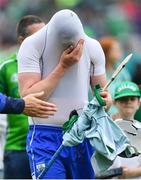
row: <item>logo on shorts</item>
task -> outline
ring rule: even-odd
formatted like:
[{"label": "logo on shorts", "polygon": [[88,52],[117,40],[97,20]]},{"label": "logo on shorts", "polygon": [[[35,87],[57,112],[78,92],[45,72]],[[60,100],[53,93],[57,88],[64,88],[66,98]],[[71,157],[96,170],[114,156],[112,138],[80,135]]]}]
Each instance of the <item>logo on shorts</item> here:
[{"label": "logo on shorts", "polygon": [[37,165],[36,163],[36,168],[38,172],[40,172],[44,170],[45,168],[45,163],[38,163]]}]

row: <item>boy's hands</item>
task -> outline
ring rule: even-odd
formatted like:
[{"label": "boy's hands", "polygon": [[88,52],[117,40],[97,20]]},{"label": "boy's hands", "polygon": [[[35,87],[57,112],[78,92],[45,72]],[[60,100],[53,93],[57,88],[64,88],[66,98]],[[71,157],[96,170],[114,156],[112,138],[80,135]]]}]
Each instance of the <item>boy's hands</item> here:
[{"label": "boy's hands", "polygon": [[104,107],[106,112],[107,111],[108,111],[110,107],[112,104],[112,98],[109,92],[107,91],[102,91],[104,92],[100,92],[100,94],[102,98],[106,103],[106,106]]}]

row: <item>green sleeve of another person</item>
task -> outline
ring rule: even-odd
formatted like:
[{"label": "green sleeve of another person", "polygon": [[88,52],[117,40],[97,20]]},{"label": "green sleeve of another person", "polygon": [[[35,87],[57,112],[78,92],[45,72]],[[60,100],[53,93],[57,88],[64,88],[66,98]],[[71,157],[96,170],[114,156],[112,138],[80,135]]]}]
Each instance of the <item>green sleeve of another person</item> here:
[{"label": "green sleeve of another person", "polygon": [[[26,137],[28,129],[28,117],[22,114],[18,115],[10,114],[8,115],[7,116],[8,126],[7,133],[5,149],[8,150],[25,150],[26,142]],[[5,60],[6,61],[2,63],[0,67],[0,92],[1,92],[8,96],[15,98],[19,98],[18,84],[17,65],[16,55],[14,53],[10,58]]]}]

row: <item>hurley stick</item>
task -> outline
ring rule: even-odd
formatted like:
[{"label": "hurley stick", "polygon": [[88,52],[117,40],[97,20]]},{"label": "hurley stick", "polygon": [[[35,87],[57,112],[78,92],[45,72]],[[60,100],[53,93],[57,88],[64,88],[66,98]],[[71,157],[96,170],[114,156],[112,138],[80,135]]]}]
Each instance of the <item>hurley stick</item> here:
[{"label": "hurley stick", "polygon": [[104,87],[103,90],[104,91],[105,91],[116,77],[119,73],[125,66],[131,58],[133,54],[132,53],[128,55],[122,62],[118,67],[113,74],[111,78]]}]

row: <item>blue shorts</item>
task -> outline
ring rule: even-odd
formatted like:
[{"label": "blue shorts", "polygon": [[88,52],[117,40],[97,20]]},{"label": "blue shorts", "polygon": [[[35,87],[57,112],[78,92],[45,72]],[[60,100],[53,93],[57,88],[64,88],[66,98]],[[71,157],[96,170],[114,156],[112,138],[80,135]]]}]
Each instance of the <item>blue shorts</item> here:
[{"label": "blue shorts", "polygon": [[[48,171],[44,174],[43,179],[93,179],[94,177],[94,173],[93,169],[91,165],[90,159],[94,151],[93,147],[90,144],[88,140],[85,140],[85,141],[77,146],[71,147],[64,147]],[[42,166],[51,159],[53,155],[62,143],[62,128],[58,127],[39,125],[35,125],[37,126],[30,126],[29,131],[27,138],[27,151],[29,158],[30,164],[31,174],[33,178],[37,178],[41,172],[42,170],[39,168]]]}]

